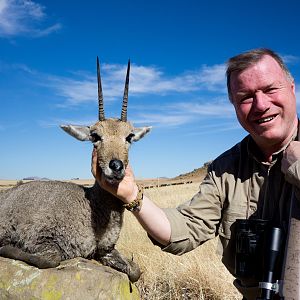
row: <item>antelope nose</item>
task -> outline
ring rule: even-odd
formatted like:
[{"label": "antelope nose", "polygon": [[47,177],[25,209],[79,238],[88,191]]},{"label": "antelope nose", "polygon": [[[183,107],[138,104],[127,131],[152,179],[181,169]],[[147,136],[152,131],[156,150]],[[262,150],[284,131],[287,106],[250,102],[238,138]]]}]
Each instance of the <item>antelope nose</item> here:
[{"label": "antelope nose", "polygon": [[120,172],[123,168],[123,164],[122,161],[118,160],[111,160],[109,164],[110,169],[111,169],[116,172]]}]

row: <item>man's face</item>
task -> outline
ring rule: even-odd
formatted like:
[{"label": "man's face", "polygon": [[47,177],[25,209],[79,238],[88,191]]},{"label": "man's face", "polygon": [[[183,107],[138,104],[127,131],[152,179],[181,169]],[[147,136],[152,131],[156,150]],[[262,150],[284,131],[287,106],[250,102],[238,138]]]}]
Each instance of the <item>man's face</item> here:
[{"label": "man's face", "polygon": [[291,137],[296,127],[297,121],[295,91],[294,82],[288,79],[285,73],[274,59],[266,54],[259,62],[239,73],[236,72],[232,73],[230,82],[231,86],[233,104],[235,108],[238,119],[243,128],[251,134],[257,144],[264,150],[272,148],[276,150],[286,144]]}]

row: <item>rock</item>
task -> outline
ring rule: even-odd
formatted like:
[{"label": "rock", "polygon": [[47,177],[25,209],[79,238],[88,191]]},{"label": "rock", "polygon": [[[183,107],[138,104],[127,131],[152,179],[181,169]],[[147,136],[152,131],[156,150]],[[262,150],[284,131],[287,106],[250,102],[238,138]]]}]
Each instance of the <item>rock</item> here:
[{"label": "rock", "polygon": [[95,261],[79,258],[64,261],[58,267],[49,269],[40,269],[28,265],[23,262],[0,257],[0,300],[25,300],[29,299],[42,300],[83,300],[109,299],[118,300],[129,299],[131,300],[140,299],[138,289],[128,279],[127,275],[102,265]]}]

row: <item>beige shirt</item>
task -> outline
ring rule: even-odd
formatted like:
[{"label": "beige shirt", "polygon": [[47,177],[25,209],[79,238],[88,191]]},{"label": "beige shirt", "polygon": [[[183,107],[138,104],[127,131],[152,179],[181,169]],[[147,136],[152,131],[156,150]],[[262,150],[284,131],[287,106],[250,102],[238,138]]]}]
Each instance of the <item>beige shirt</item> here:
[{"label": "beige shirt", "polygon": [[[171,243],[162,250],[179,255],[192,250],[206,241],[218,235],[220,240],[219,250],[224,264],[231,273],[235,275],[235,243],[234,224],[237,219],[247,219],[251,216],[262,219],[272,220],[279,226],[286,229],[288,220],[289,204],[291,196],[291,183],[300,188],[300,163],[296,162],[290,167],[286,176],[281,171],[281,160],[284,149],[273,155],[272,163],[263,163],[260,159],[260,153],[251,136],[247,136],[239,143],[213,161],[208,170],[208,174],[200,185],[199,192],[189,201],[176,208],[169,208],[164,210],[171,224]],[[242,287],[241,291],[249,300],[257,297],[246,293]],[[257,282],[244,282],[239,283],[248,286],[256,286]]]}]

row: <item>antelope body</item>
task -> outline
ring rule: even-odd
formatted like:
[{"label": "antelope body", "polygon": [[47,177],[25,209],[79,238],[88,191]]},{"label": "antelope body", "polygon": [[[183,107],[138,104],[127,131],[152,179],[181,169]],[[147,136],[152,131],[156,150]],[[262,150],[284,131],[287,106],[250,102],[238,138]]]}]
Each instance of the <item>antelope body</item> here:
[{"label": "antelope body", "polygon": [[[0,193],[0,256],[21,260],[40,268],[56,267],[64,260],[79,257],[96,259],[104,264],[127,274],[131,281],[137,281],[141,273],[137,264],[121,255],[115,248],[122,226],[124,209],[121,201],[101,188],[97,182],[90,188],[70,183],[55,181],[38,181],[20,185]],[[99,108],[99,121],[91,126],[61,125],[62,129],[74,137],[82,141],[91,141],[96,149],[98,157],[98,164],[106,180],[112,183],[117,183],[123,179],[128,161],[128,151],[131,143],[140,139],[149,131],[151,127],[135,128],[127,119],[127,108],[130,62],[128,64],[121,119],[105,119],[104,114],[99,62],[97,57],[98,92]]]}]

